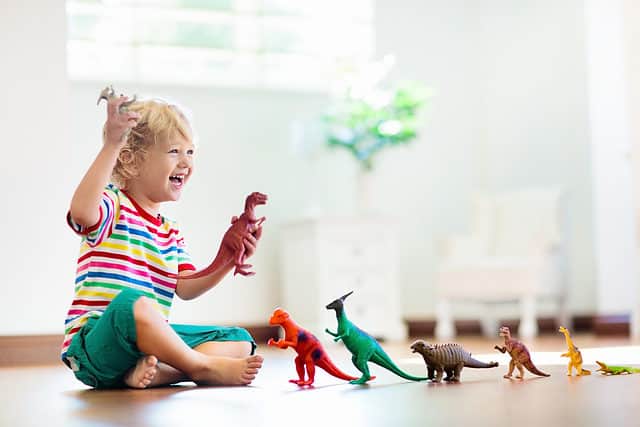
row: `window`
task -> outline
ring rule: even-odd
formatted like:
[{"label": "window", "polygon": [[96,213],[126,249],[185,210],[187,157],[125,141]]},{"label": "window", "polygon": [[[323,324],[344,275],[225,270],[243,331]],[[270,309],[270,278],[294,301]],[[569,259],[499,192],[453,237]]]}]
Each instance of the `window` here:
[{"label": "window", "polygon": [[70,78],[75,80],[130,81],[157,83],[313,90],[325,90],[340,64],[359,64],[373,57],[373,0],[92,0],[67,0],[68,29],[68,70]]}]

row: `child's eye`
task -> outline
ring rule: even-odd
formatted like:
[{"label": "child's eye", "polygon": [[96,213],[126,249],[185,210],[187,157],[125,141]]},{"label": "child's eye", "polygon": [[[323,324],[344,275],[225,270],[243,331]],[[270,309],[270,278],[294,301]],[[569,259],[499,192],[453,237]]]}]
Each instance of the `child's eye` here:
[{"label": "child's eye", "polygon": [[189,155],[193,155],[194,153],[194,149],[189,149],[188,151],[187,149],[187,154]]},{"label": "child's eye", "polygon": [[178,153],[178,149],[172,149],[168,152],[171,153]]}]

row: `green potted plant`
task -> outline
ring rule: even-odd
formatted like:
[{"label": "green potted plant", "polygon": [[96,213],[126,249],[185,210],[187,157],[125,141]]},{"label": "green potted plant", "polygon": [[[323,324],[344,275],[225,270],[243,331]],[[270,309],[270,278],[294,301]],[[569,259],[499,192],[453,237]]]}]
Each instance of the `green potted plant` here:
[{"label": "green potted plant", "polygon": [[365,173],[372,170],[374,156],[382,150],[391,147],[409,143],[416,138],[418,125],[417,115],[427,98],[427,91],[421,84],[413,82],[401,83],[388,87],[381,83],[394,61],[386,56],[382,63],[371,64],[370,72],[374,77],[358,76],[346,84],[343,90],[336,96],[324,118],[326,133],[326,143],[331,147],[340,147],[351,152]]}]

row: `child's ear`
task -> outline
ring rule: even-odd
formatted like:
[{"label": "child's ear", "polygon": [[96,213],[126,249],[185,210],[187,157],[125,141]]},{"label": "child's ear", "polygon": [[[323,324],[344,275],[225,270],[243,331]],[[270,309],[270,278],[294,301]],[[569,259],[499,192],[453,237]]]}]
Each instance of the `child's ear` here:
[{"label": "child's ear", "polygon": [[123,165],[132,176],[137,176],[139,172],[139,160],[135,154],[128,148],[125,148],[120,151],[118,158],[118,160],[122,166]]},{"label": "child's ear", "polygon": [[135,157],[131,150],[125,148],[121,150],[118,156],[118,160],[119,160],[121,164],[128,166],[135,166]]}]

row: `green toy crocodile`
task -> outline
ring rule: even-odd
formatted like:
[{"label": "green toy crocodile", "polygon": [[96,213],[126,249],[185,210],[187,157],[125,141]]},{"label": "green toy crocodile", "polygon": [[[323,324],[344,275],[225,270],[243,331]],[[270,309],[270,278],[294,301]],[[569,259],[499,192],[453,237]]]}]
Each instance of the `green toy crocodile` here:
[{"label": "green toy crocodile", "polygon": [[600,361],[596,361],[600,368],[595,371],[601,372],[605,375],[614,375],[627,374],[640,373],[640,369],[628,366],[616,366],[608,365]]},{"label": "green toy crocodile", "polygon": [[354,292],[352,291],[327,305],[326,309],[331,310],[335,310],[338,324],[336,333],[331,332],[328,328],[324,330],[333,337],[335,342],[342,340],[346,347],[352,354],[352,361],[355,366],[363,375],[358,379],[349,382],[353,384],[363,384],[374,378],[369,374],[368,362],[372,362],[384,368],[405,379],[415,381],[423,381],[429,379],[425,377],[416,377],[403,372],[390,358],[375,339],[352,323],[346,316],[344,308],[344,300]]}]

